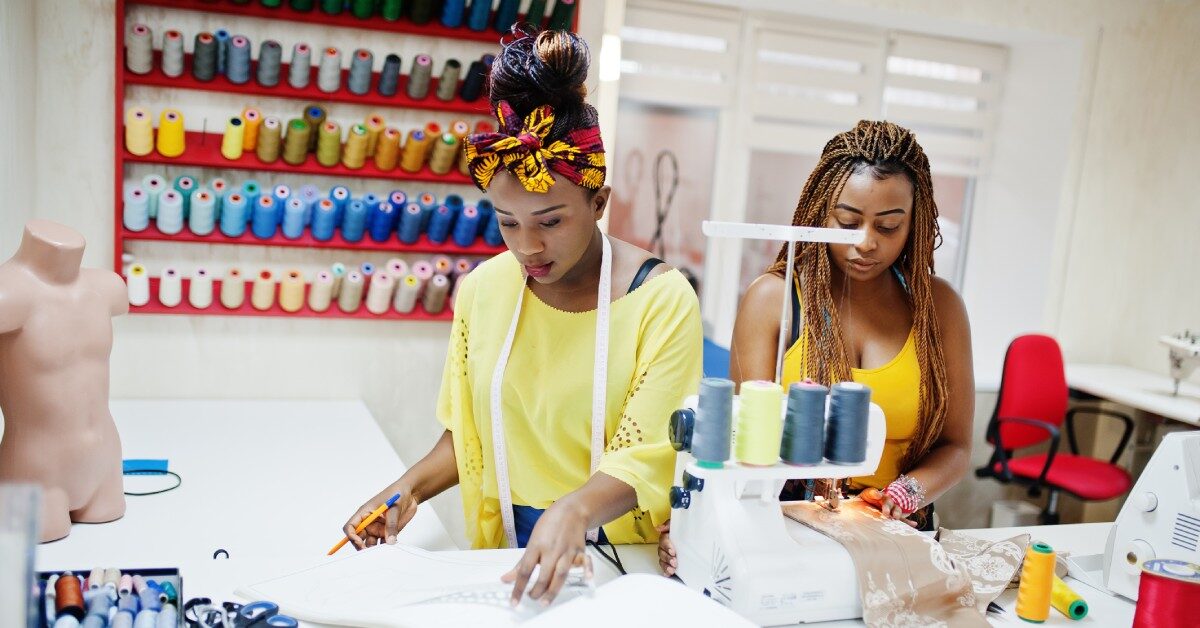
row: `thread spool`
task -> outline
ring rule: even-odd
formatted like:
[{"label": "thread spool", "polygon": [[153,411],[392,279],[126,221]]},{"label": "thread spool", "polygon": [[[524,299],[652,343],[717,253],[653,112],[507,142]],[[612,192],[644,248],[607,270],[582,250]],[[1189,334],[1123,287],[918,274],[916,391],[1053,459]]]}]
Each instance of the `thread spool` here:
[{"label": "thread spool", "polygon": [[340,225],[342,221],[346,204],[348,203],[351,197],[350,190],[344,186],[336,186],[330,189],[329,197],[334,203],[336,210],[336,218],[335,222]]},{"label": "thread spool", "polygon": [[476,206],[479,212],[480,216],[479,234],[483,235],[486,230],[486,222],[493,218],[495,214],[494,205],[486,199],[480,199]]},{"label": "thread spool", "polygon": [[310,126],[302,119],[291,119],[288,124],[287,134],[284,139],[283,161],[291,165],[302,165],[307,160],[309,139],[312,134]]},{"label": "thread spool", "polygon": [[158,611],[147,609],[143,609],[136,615],[134,622],[134,628],[156,628]]},{"label": "thread spool", "polygon": [[274,277],[270,270],[263,269],[256,276],[253,283],[251,291],[251,304],[254,309],[261,311],[266,311],[273,307],[275,300],[275,282]]},{"label": "thread spool", "polygon": [[409,272],[408,265],[403,259],[397,258],[391,258],[384,264],[384,272],[391,276],[398,282]]},{"label": "thread spool", "polygon": [[130,305],[135,306],[144,306],[149,302],[150,292],[149,276],[145,266],[139,263],[130,266],[127,276],[127,294]]},{"label": "thread spool", "polygon": [[166,307],[176,307],[182,302],[182,279],[180,273],[174,268],[168,267],[163,270],[159,280],[158,289],[158,299],[161,304]]},{"label": "thread spool", "polygon": [[803,466],[819,464],[823,461],[826,405],[828,390],[825,386],[809,383],[796,383],[789,386],[787,406],[780,448],[780,459],[787,464]]},{"label": "thread spool", "polygon": [[367,19],[371,17],[373,13],[376,0],[350,0],[351,14],[360,19]]},{"label": "thread spool", "polygon": [[193,191],[191,195],[189,222],[189,230],[194,234],[203,236],[211,234],[216,228],[216,199],[211,191],[202,188]]},{"label": "thread spool", "polygon": [[1144,562],[1140,576],[1137,602],[1133,624],[1133,628],[1182,628],[1195,624],[1195,601],[1200,598],[1200,565],[1173,559],[1152,559]]},{"label": "thread spool", "polygon": [[336,15],[341,13],[345,5],[345,0],[321,0],[320,5],[322,12],[331,15]]},{"label": "thread spool", "polygon": [[276,215],[277,222],[282,222],[283,216],[285,212],[286,205],[293,195],[290,187],[284,184],[279,184],[274,187],[271,192],[271,196],[274,198]]},{"label": "thread spool", "polygon": [[376,153],[380,136],[385,128],[385,121],[382,115],[375,113],[366,117],[364,123],[367,133],[367,157],[373,157]]},{"label": "thread spool", "polygon": [[156,141],[156,151],[164,157],[172,158],[180,156],[185,151],[185,140],[184,121],[182,113],[175,109],[166,109],[161,112]]},{"label": "thread spool", "polygon": [[189,282],[188,299],[189,304],[194,308],[202,310],[207,308],[212,304],[213,296],[213,283],[211,275],[205,268],[198,268],[192,275]]},{"label": "thread spool", "polygon": [[215,203],[215,218],[220,219],[224,197],[229,193],[229,184],[225,179],[217,177],[209,181],[209,187],[214,197]]},{"label": "thread spool", "polygon": [[373,70],[373,54],[368,50],[360,48],[356,50],[352,57],[347,84],[349,91],[354,94],[363,95],[369,91]]},{"label": "thread spool", "polygon": [[428,283],[425,288],[422,304],[426,312],[430,314],[439,314],[444,310],[450,286],[449,279],[444,275],[435,275]]},{"label": "thread spool", "polygon": [[782,387],[771,381],[749,381],[742,384],[740,390],[740,408],[738,413],[736,451],[738,461],[744,464],[756,466],[769,466],[778,462],[779,445],[782,434]]},{"label": "thread spool", "polygon": [[201,32],[194,37],[192,63],[192,72],[195,79],[204,82],[211,81],[216,74],[218,57],[217,42],[211,33]]},{"label": "thread spool", "polygon": [[870,398],[870,388],[856,382],[840,382],[833,386],[830,393],[829,412],[825,436],[825,457],[830,463],[847,465],[860,464],[865,461]]},{"label": "thread spool", "polygon": [[[408,203],[408,196],[403,190],[394,190],[388,195],[387,202],[390,203],[399,213]],[[399,219],[399,215],[397,214],[394,219],[394,223],[398,225]]]},{"label": "thread spool", "polygon": [[455,266],[453,262],[448,256],[438,256],[433,258],[432,263],[435,275],[449,276]]},{"label": "thread spool", "polygon": [[410,19],[416,24],[425,24],[432,20],[433,16],[434,4],[433,0],[411,0],[411,4]]},{"label": "thread spool", "polygon": [[[84,585],[85,590],[95,591],[101,588],[104,576],[104,569],[97,567],[91,571],[85,580]],[[89,602],[88,595],[84,595],[85,607]]]},{"label": "thread spool", "polygon": [[302,273],[298,270],[289,270],[284,276],[280,284],[279,297],[279,304],[281,309],[289,313],[294,313],[303,308],[305,295],[305,285]]},{"label": "thread spool", "polygon": [[132,578],[133,591],[135,595],[140,595],[141,591],[146,588],[146,582],[143,576],[138,575],[134,575]]},{"label": "thread spool", "polygon": [[109,624],[110,628],[134,628],[134,612],[120,611],[115,614],[112,620]]},{"label": "thread spool", "polygon": [[431,217],[438,204],[436,198],[433,194],[427,192],[421,194],[416,200],[422,210],[422,230],[427,229]]},{"label": "thread spool", "polygon": [[448,28],[457,28],[462,25],[466,3],[465,0],[447,0],[443,3],[441,18],[441,23]]},{"label": "thread spool", "polygon": [[125,121],[125,146],[127,151],[134,155],[141,156],[147,155],[154,150],[154,144],[153,125],[149,112],[140,107],[132,107],[126,110]]},{"label": "thread spool", "polygon": [[454,243],[462,247],[468,247],[473,244],[478,234],[480,217],[477,208],[473,206],[468,206],[463,208],[454,223],[453,234]]},{"label": "thread spool", "polygon": [[368,206],[361,200],[355,199],[347,203],[344,213],[342,225],[342,238],[348,242],[357,242],[361,241],[364,235],[366,227]]},{"label": "thread spool", "polygon": [[341,53],[337,48],[329,47],[324,51],[319,64],[317,80],[318,89],[324,92],[329,93],[335,92],[340,88],[341,76]]},{"label": "thread spool", "polygon": [[184,71],[184,46],[182,33],[172,29],[164,32],[162,46],[162,57],[161,61],[163,74],[172,78],[176,78],[182,75]]},{"label": "thread spool", "polygon": [[469,260],[465,258],[460,258],[454,261],[454,268],[452,272],[452,277],[456,287],[458,284],[458,280],[463,276],[469,273],[474,268],[474,264]]},{"label": "thread spool", "polygon": [[369,282],[371,278],[375,273],[375,265],[369,262],[364,262],[359,266],[359,271],[364,277],[365,288],[369,288]]},{"label": "thread spool", "polygon": [[251,151],[256,149],[262,118],[261,111],[254,107],[247,107],[242,110],[241,116],[243,131],[243,141],[242,148],[246,151]]},{"label": "thread spool", "polygon": [[400,162],[400,168],[406,172],[415,173],[420,171],[424,164],[424,156],[430,139],[422,130],[414,129],[409,134],[402,151]]},{"label": "thread spool", "polygon": [[342,149],[341,140],[341,128],[335,121],[327,121],[320,126],[317,143],[316,158],[319,164],[326,167],[333,167],[339,164]]},{"label": "thread spool", "polygon": [[304,12],[308,12],[312,10],[316,4],[315,0],[290,0],[289,4],[293,10]]},{"label": "thread spool", "polygon": [[415,100],[420,100],[425,98],[428,94],[432,71],[432,58],[427,54],[420,54],[415,57],[412,69],[410,73],[407,89],[408,96]]},{"label": "thread spool", "polygon": [[162,176],[155,174],[146,175],[142,180],[142,187],[147,194],[149,210],[149,217],[153,219],[157,217],[158,202],[161,195],[167,188],[166,180]]},{"label": "thread spool", "polygon": [[361,196],[361,199],[366,206],[367,206],[368,210],[383,200],[376,194],[372,192],[367,192]]},{"label": "thread spool", "polygon": [[282,48],[278,41],[271,40],[265,40],[260,46],[256,77],[259,84],[266,87],[274,87],[279,85],[282,56]]},{"label": "thread spool", "polygon": [[346,143],[343,150],[342,163],[345,167],[352,169],[361,169],[365,164],[367,149],[367,130],[364,124],[359,123],[350,127],[347,137]]},{"label": "thread spool", "polygon": [[252,213],[254,204],[256,205],[261,195],[261,190],[259,184],[255,181],[251,179],[243,182],[242,188],[242,192],[246,199],[248,206],[248,213]]},{"label": "thread spool", "polygon": [[159,231],[168,235],[174,235],[180,233],[184,226],[184,217],[183,196],[176,190],[167,190],[160,196],[158,206],[158,214],[156,218],[156,226]]},{"label": "thread spool", "polygon": [[[441,126],[435,121],[430,121],[425,124],[424,130],[425,134],[432,140],[435,139],[442,134]],[[428,158],[429,154],[432,150],[432,145],[426,149],[426,158]]]},{"label": "thread spool", "polygon": [[457,137],[451,133],[443,133],[433,144],[429,162],[430,170],[436,174],[441,175],[448,174],[453,168],[460,151],[460,145]]},{"label": "thread spool", "polygon": [[228,57],[229,43],[232,36],[226,29],[217,29],[213,34],[217,48],[217,61],[216,72],[221,75],[226,75],[228,67]]},{"label": "thread spool", "polygon": [[132,591],[119,593],[118,602],[118,610],[121,612],[129,613],[131,617],[137,613],[139,603],[136,597],[132,593]]},{"label": "thread spool", "polygon": [[412,274],[417,277],[422,287],[435,275],[433,266],[427,260],[421,260],[413,263],[411,270]]},{"label": "thread spool", "polygon": [[402,243],[411,245],[416,243],[420,237],[421,229],[422,211],[419,205],[415,203],[409,203],[405,208],[401,216],[398,231],[398,238]]},{"label": "thread spool", "polygon": [[303,234],[305,225],[304,218],[305,209],[303,200],[297,197],[293,197],[288,199],[284,205],[285,210],[282,222],[282,233],[285,238],[293,240],[299,239]]},{"label": "thread spool", "polygon": [[118,594],[122,596],[130,594],[132,591],[132,579],[131,575],[125,574],[120,577],[118,584]]},{"label": "thread spool", "polygon": [[308,301],[308,306],[310,310],[320,313],[327,311],[332,301],[333,276],[329,271],[320,271],[316,275],[312,284],[309,290]]},{"label": "thread spool", "polygon": [[196,188],[198,184],[193,177],[186,175],[181,175],[174,180],[174,189],[182,196],[183,212],[185,218],[189,215],[191,194]]},{"label": "thread spool", "polygon": [[340,294],[340,289],[347,271],[345,265],[339,262],[331,265],[330,272],[333,277],[333,289],[332,296],[336,299]]},{"label": "thread spool", "polygon": [[369,289],[366,296],[366,307],[369,312],[376,315],[382,315],[390,309],[396,281],[386,272],[376,272],[371,276]]},{"label": "thread spool", "polygon": [[520,0],[501,0],[495,13],[495,21],[494,26],[495,30],[503,35],[508,34],[514,24],[516,23],[520,4]]},{"label": "thread spool", "polygon": [[245,280],[238,268],[230,268],[226,273],[222,281],[220,288],[220,302],[226,309],[235,310],[241,308],[244,303],[246,290],[245,289]]},{"label": "thread spool", "polygon": [[240,116],[235,116],[228,119],[222,142],[221,151],[222,156],[229,160],[237,160],[242,156],[244,149],[245,136],[244,138],[245,126]]},{"label": "thread spool", "polygon": [[409,274],[403,277],[397,284],[395,291],[393,303],[393,308],[398,312],[407,314],[412,312],[415,307],[416,302],[420,292],[420,282],[415,275]]},{"label": "thread spool", "polygon": [[165,604],[159,612],[156,618],[155,628],[176,628],[178,625],[178,612],[175,606],[171,604]]},{"label": "thread spool", "polygon": [[576,4],[575,0],[557,0],[551,13],[547,28],[549,30],[559,30],[568,31],[572,30],[572,23],[576,8]]},{"label": "thread spool", "polygon": [[269,195],[261,195],[252,212],[251,229],[254,236],[260,239],[269,239],[275,236],[278,224],[276,205],[275,199]]},{"label": "thread spool", "polygon": [[244,234],[247,223],[247,204],[246,197],[237,191],[228,195],[223,202],[223,209],[220,221],[220,230],[225,235],[232,238],[236,238]]},{"label": "thread spool", "polygon": [[494,213],[489,216],[485,226],[483,236],[485,243],[491,246],[499,246],[504,243],[502,231],[500,230],[498,216]]},{"label": "thread spool", "polygon": [[381,70],[377,91],[381,95],[390,97],[396,94],[400,78],[401,66],[401,57],[395,54],[388,54]]},{"label": "thread spool", "polygon": [[264,163],[273,163],[279,158],[282,132],[282,126],[280,120],[275,117],[266,117],[262,122],[256,140],[255,152],[259,160]]},{"label": "thread spool", "polygon": [[524,22],[534,26],[536,30],[541,30],[546,18],[546,0],[531,0],[524,17]]},{"label": "thread spool", "polygon": [[453,224],[453,214],[448,207],[441,205],[435,210],[431,216],[427,232],[429,240],[437,244],[442,244],[446,242],[451,228]]},{"label": "thread spool", "polygon": [[141,75],[150,73],[153,68],[153,54],[152,31],[144,24],[136,22],[130,29],[125,41],[125,56],[126,66],[131,72]]},{"label": "thread spool", "polygon": [[381,17],[388,21],[396,21],[400,19],[403,5],[401,0],[382,0],[379,8]]},{"label": "thread spool", "polygon": [[1045,542],[1034,542],[1027,549],[1021,570],[1016,609],[1018,617],[1026,621],[1040,623],[1045,621],[1049,616],[1055,564],[1055,551]]},{"label": "thread spool", "polygon": [[705,378],[700,381],[699,395],[691,446],[691,451],[699,466],[707,468],[721,468],[730,457],[732,426],[732,416],[734,385],[732,381],[720,378]]},{"label": "thread spool", "polygon": [[1068,618],[1074,620],[1084,619],[1088,612],[1088,606],[1086,601],[1055,574],[1051,591],[1051,606]]},{"label": "thread spool", "polygon": [[127,185],[123,194],[123,203],[122,224],[128,230],[138,232],[145,230],[149,225],[149,199],[147,194],[140,185]]},{"label": "thread spool", "polygon": [[467,102],[473,102],[479,99],[482,95],[485,83],[488,73],[488,67],[481,61],[473,61],[468,69],[460,93],[460,98]]},{"label": "thread spool", "polygon": [[251,41],[243,35],[236,35],[230,39],[226,76],[229,81],[235,84],[244,84],[250,80],[251,60]]},{"label": "thread spool", "polygon": [[393,219],[397,212],[390,203],[384,202],[376,204],[369,208],[368,225],[368,229],[371,239],[377,242],[385,242],[390,238],[392,230]]},{"label": "thread spool", "polygon": [[314,240],[323,242],[331,240],[336,226],[336,207],[331,199],[322,199],[317,202],[315,206],[311,223],[311,234]]},{"label": "thread spool", "polygon": [[376,145],[373,162],[376,168],[384,172],[394,169],[398,163],[400,155],[401,132],[394,128],[388,126],[380,135]]},{"label": "thread spool", "polygon": [[294,45],[288,71],[288,82],[290,86],[296,89],[303,89],[307,87],[310,80],[312,67],[311,58],[311,48],[307,43],[299,42]]},{"label": "thread spool", "polygon": [[[315,104],[310,104],[305,109],[303,115],[303,119],[315,133],[327,119],[327,111],[323,106]],[[317,137],[310,137],[308,148],[310,152],[316,150],[317,141]]]},{"label": "thread spool", "polygon": [[347,272],[342,282],[341,288],[338,298],[338,306],[340,310],[346,313],[352,313],[358,310],[361,304],[364,285],[364,276],[357,270],[352,270]]},{"label": "thread spool", "polygon": [[491,0],[472,0],[470,7],[467,11],[466,22],[469,29],[476,31],[482,31],[486,29],[491,15]]},{"label": "thread spool", "polygon": [[461,62],[455,59],[448,59],[445,64],[441,75],[438,81],[435,95],[440,100],[448,102],[453,100],[458,90],[461,70]]}]

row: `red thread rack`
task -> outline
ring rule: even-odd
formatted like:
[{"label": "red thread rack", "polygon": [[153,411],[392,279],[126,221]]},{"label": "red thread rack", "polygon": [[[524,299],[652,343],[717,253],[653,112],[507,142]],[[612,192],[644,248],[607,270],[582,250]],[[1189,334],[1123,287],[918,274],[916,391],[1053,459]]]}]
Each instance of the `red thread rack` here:
[{"label": "red thread rack", "polygon": [[490,256],[504,251],[504,247],[493,247],[480,240],[468,247],[462,247],[450,240],[440,244],[432,242],[423,234],[415,244],[406,244],[396,239],[390,239],[385,242],[378,242],[366,236],[359,242],[347,242],[339,233],[335,233],[332,239],[325,241],[316,240],[307,227],[299,239],[287,239],[280,232],[268,239],[259,239],[248,230],[239,237],[229,237],[218,231],[205,235],[197,235],[185,230],[177,234],[164,234],[152,224],[143,231],[133,231],[122,227],[122,236],[124,240],[184,242],[225,245],[243,245],[350,250],[390,253],[420,253],[441,254],[449,256]]}]

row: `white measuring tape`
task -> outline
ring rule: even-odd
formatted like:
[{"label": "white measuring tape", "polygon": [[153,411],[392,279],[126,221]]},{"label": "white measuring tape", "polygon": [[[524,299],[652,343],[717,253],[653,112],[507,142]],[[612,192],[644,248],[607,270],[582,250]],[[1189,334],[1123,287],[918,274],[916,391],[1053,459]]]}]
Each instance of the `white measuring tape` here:
[{"label": "white measuring tape", "polygon": [[[522,308],[526,277],[522,269],[523,279],[512,320],[493,373],[490,394],[492,438],[498,497],[500,502],[503,525],[508,548],[517,548],[517,543],[510,482],[508,471],[502,400],[503,379],[510,356]],[[598,467],[603,451],[605,437],[608,357],[611,286],[611,245],[607,237],[601,234],[603,249],[598,291],[593,385],[590,474],[594,474]],[[598,538],[598,529],[588,530],[587,538],[595,543]]]}]

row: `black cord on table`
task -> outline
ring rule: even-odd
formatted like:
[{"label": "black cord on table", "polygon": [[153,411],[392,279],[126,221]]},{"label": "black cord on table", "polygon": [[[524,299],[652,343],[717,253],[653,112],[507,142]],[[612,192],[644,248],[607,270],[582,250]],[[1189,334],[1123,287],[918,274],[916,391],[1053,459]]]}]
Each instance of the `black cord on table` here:
[{"label": "black cord on table", "polygon": [[627,574],[614,544],[606,543],[612,550],[612,556],[609,556],[601,547],[598,543],[589,540],[585,542],[594,548],[600,555],[617,569],[622,576]]},{"label": "black cord on table", "polygon": [[122,475],[168,475],[173,476],[176,480],[175,484],[167,488],[159,490],[147,492],[123,492],[127,496],[148,496],[162,494],[179,488],[183,482],[181,476],[176,473],[171,471],[153,470],[131,470],[126,472]]}]

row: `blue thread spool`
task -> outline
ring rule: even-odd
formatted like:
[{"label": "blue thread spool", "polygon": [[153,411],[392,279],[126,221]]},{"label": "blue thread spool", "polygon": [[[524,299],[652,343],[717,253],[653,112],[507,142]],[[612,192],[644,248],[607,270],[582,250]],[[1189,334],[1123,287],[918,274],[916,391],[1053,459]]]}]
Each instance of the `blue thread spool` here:
[{"label": "blue thread spool", "polygon": [[359,199],[354,199],[349,202],[346,207],[342,224],[342,237],[348,242],[358,242],[362,240],[366,226],[367,214],[367,206]]},{"label": "blue thread spool", "polygon": [[247,213],[247,221],[249,222],[252,217],[254,207],[256,206],[261,195],[261,187],[257,181],[251,179],[244,182],[242,187],[242,191],[246,198],[247,206],[249,210]]},{"label": "blue thread spool", "polygon": [[311,230],[313,238],[318,241],[326,242],[332,239],[336,225],[336,207],[331,199],[321,199],[317,204],[313,217]]},{"label": "blue thread spool", "polygon": [[153,219],[157,217],[158,200],[160,196],[168,187],[166,180],[161,176],[156,174],[152,174],[142,178],[142,186],[148,196],[149,202],[149,218]]},{"label": "blue thread spool", "polygon": [[732,426],[732,409],[734,385],[732,381],[720,378],[705,378],[700,381],[699,398],[692,440],[692,453],[699,466],[707,468],[721,468],[730,457]]},{"label": "blue thread spool", "polygon": [[145,610],[159,611],[162,606],[158,595],[158,591],[154,588],[147,586],[140,591],[138,595],[141,604],[141,608]]},{"label": "blue thread spool", "polygon": [[456,28],[462,26],[466,1],[464,0],[446,0],[443,6],[441,21],[443,25],[449,28]]},{"label": "blue thread spool", "polygon": [[202,236],[210,234],[215,230],[216,208],[215,198],[210,190],[203,188],[198,188],[191,193],[191,214],[189,218],[189,228],[194,234]]},{"label": "blue thread spool", "polygon": [[251,55],[251,41],[243,35],[235,35],[229,40],[227,60],[226,76],[230,82],[237,84],[247,83],[250,77]]},{"label": "blue thread spool", "polygon": [[465,202],[461,195],[455,194],[449,194],[444,198],[442,203],[456,213],[462,210],[465,206]]},{"label": "blue thread spool", "polygon": [[176,628],[178,624],[178,613],[176,607],[172,604],[164,604],[156,620],[156,628]]},{"label": "blue thread spool", "polygon": [[422,210],[422,214],[421,231],[427,232],[430,220],[434,211],[437,207],[436,197],[432,194],[427,192],[418,197],[417,201]]},{"label": "blue thread spool", "polygon": [[88,603],[88,615],[95,615],[100,617],[107,623],[110,608],[113,606],[113,602],[107,594],[103,592],[93,596]]},{"label": "blue thread spool", "polygon": [[405,244],[414,244],[419,240],[421,232],[421,224],[423,212],[418,204],[414,203],[409,203],[405,208],[401,216],[400,223],[398,229],[398,236],[400,241]]},{"label": "blue thread spool", "polygon": [[131,593],[122,593],[118,599],[118,610],[122,612],[127,612],[132,614],[136,614],[138,609],[138,600],[136,596]]},{"label": "blue thread spool", "polygon": [[286,201],[282,223],[282,231],[285,238],[294,240],[300,238],[303,234],[305,224],[304,221],[304,202],[298,197],[291,197]]},{"label": "blue thread spool", "polygon": [[491,10],[492,0],[472,0],[470,7],[467,14],[467,25],[471,30],[478,31],[482,31],[486,29],[491,15]]},{"label": "blue thread spool", "polygon": [[824,455],[825,412],[828,389],[823,385],[807,383],[795,383],[789,387],[786,413],[780,450],[780,457],[784,463],[794,465],[815,465],[821,463]]},{"label": "blue thread spool", "polygon": [[504,243],[502,234],[499,223],[498,216],[493,212],[489,217],[486,223],[485,230],[483,236],[486,243],[491,246],[499,246]]},{"label": "blue thread spool", "polygon": [[251,226],[251,230],[254,236],[260,239],[269,239],[275,236],[278,225],[275,199],[271,196],[260,196],[258,201],[254,207]]},{"label": "blue thread spool", "polygon": [[183,229],[185,223],[184,216],[183,196],[176,190],[168,190],[159,197],[159,208],[156,223],[158,230],[165,234],[172,235],[180,233]]},{"label": "blue thread spool", "polygon": [[158,614],[156,610],[144,609],[137,614],[134,623],[134,628],[155,628],[157,616]]},{"label": "blue thread spool", "polygon": [[367,192],[360,197],[363,203],[369,208],[373,207],[383,200],[376,194],[372,192]]},{"label": "blue thread spool", "polygon": [[329,198],[335,203],[336,215],[336,223],[341,224],[344,214],[345,206],[351,198],[351,191],[345,186],[336,186],[330,189]]},{"label": "blue thread spool", "polygon": [[217,55],[217,73],[223,75],[227,74],[228,60],[229,42],[232,37],[230,33],[227,29],[218,29],[213,34],[216,41]]},{"label": "blue thread spool", "polygon": [[392,224],[392,230],[397,229],[401,218],[408,203],[408,198],[406,193],[400,190],[395,190],[389,195],[388,200],[394,210]]},{"label": "blue thread spool", "polygon": [[181,175],[175,179],[174,186],[175,190],[179,193],[182,199],[183,217],[186,220],[190,214],[190,200],[191,194],[198,185],[196,179],[187,175]]},{"label": "blue thread spool", "polygon": [[298,194],[299,198],[303,201],[305,206],[304,223],[307,225],[311,224],[314,211],[317,203],[321,198],[320,190],[317,186],[310,184],[306,184],[299,189]]},{"label": "blue thread spool", "polygon": [[437,244],[443,244],[447,239],[453,224],[454,215],[447,206],[442,205],[437,208],[430,219],[428,231],[428,236],[431,241]]},{"label": "blue thread spool", "polygon": [[112,621],[110,623],[110,628],[134,628],[134,613],[125,611],[118,611],[113,617]]},{"label": "blue thread spool", "polygon": [[223,234],[232,238],[239,237],[244,234],[247,224],[248,205],[247,198],[243,193],[235,192],[228,195],[223,204],[223,210],[220,221],[220,229]]},{"label": "blue thread spool", "polygon": [[369,262],[365,262],[360,265],[360,272],[365,279],[370,279],[374,273],[375,269],[374,265]]},{"label": "blue thread spool", "polygon": [[496,31],[502,34],[508,34],[511,28],[517,19],[520,5],[520,0],[501,0],[496,12],[495,27]]},{"label": "blue thread spool", "polygon": [[471,246],[474,242],[478,234],[479,230],[480,215],[476,207],[468,206],[462,209],[455,222],[453,232],[454,241],[458,246],[465,247]]},{"label": "blue thread spool", "polygon": [[140,232],[148,228],[150,219],[149,210],[149,196],[141,186],[134,184],[129,184],[123,192],[123,226],[130,231]]},{"label": "blue thread spool", "polygon": [[277,221],[282,222],[283,217],[288,200],[292,197],[292,192],[289,186],[281,184],[275,186],[272,191],[272,195],[275,201],[275,205],[277,213]]},{"label": "blue thread spool", "polygon": [[860,464],[865,461],[870,397],[871,392],[869,388],[856,382],[841,382],[832,386],[829,408],[829,417],[826,427],[824,456],[830,463],[847,465]]},{"label": "blue thread spool", "polygon": [[107,622],[107,617],[93,614],[90,614],[85,617],[83,621],[77,624],[81,628],[106,628]]},{"label": "blue thread spool", "polygon": [[389,238],[391,234],[393,218],[396,213],[389,202],[379,202],[371,208],[368,219],[369,231],[371,239],[377,242],[386,242]]},{"label": "blue thread spool", "polygon": [[230,189],[228,182],[224,178],[213,178],[209,183],[209,187],[215,199],[215,216],[219,221],[222,211],[224,198]]},{"label": "blue thread spool", "polygon": [[493,203],[487,199],[481,199],[476,203],[476,207],[480,214],[480,219],[479,232],[482,236],[487,229],[488,223],[492,220],[495,215],[495,211]]}]

